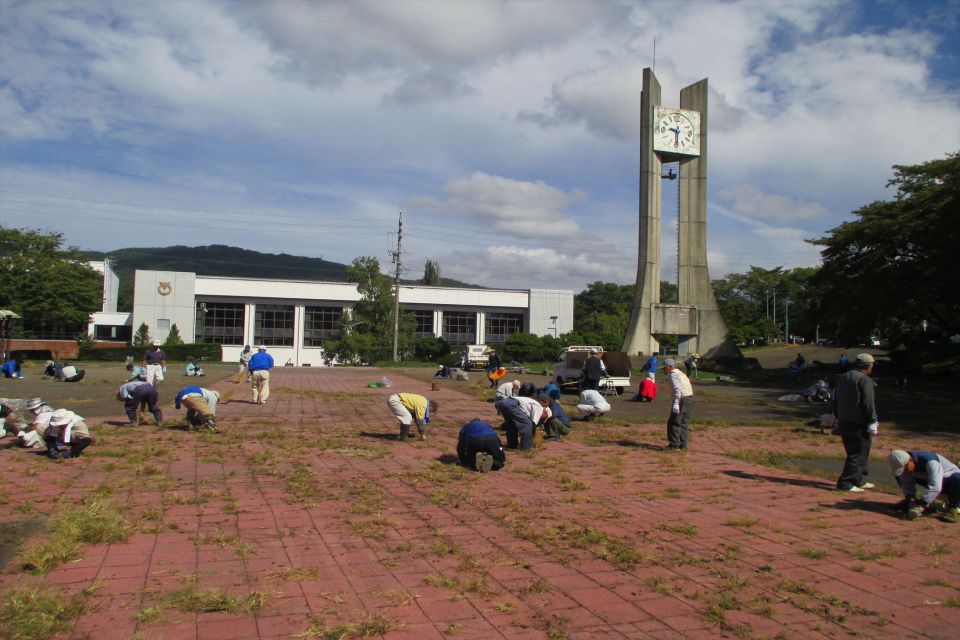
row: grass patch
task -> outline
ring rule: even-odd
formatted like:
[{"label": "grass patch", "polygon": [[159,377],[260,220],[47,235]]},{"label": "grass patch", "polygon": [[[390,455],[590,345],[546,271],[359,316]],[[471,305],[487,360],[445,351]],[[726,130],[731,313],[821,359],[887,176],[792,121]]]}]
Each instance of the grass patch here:
[{"label": "grass patch", "polygon": [[842,552],[861,561],[871,561],[898,558],[906,556],[905,552],[891,545],[888,545],[880,549],[867,548],[863,546],[859,546],[851,548],[845,547],[839,547]]},{"label": "grass patch", "polygon": [[302,582],[315,580],[319,578],[321,573],[319,569],[307,567],[290,567],[269,573],[269,578],[274,581],[281,582],[286,582],[290,581],[297,582]]},{"label": "grass patch", "polygon": [[726,526],[742,528],[749,528],[755,526],[758,522],[758,518],[745,517],[740,518],[733,518],[726,521],[725,524]]},{"label": "grass patch", "polygon": [[0,608],[0,636],[14,640],[43,640],[59,633],[69,631],[78,619],[94,609],[90,600],[100,586],[100,582],[95,582],[83,590],[67,598],[60,589],[32,587],[12,590],[4,594]]},{"label": "grass patch", "polygon": [[679,534],[689,537],[697,537],[699,533],[698,529],[694,524],[681,521],[675,522],[665,522],[660,524],[659,529]]},{"label": "grass patch", "polygon": [[295,637],[325,640],[349,640],[366,638],[383,635],[399,625],[395,620],[379,615],[374,615],[361,622],[341,624],[333,627],[328,627],[323,619],[314,618],[307,629],[294,635]]},{"label": "grass patch", "polygon": [[619,568],[629,568],[647,560],[646,556],[628,543],[604,532],[591,527],[571,527],[561,526],[557,531],[558,535],[572,546],[576,548],[589,550],[601,559]]},{"label": "grass patch", "polygon": [[256,591],[250,592],[244,599],[231,595],[220,589],[199,590],[194,587],[177,590],[164,594],[156,605],[140,611],[135,616],[136,620],[145,624],[160,620],[165,610],[172,609],[187,613],[213,613],[217,612],[254,614],[262,610],[269,597],[268,593]]},{"label": "grass patch", "polygon": [[520,592],[523,595],[529,595],[539,593],[547,593],[553,591],[554,587],[550,582],[542,578],[535,578],[530,584],[523,588]]},{"label": "grass patch", "polygon": [[823,559],[829,555],[827,551],[808,548],[806,548],[799,551],[799,555],[811,559]]},{"label": "grass patch", "polygon": [[33,573],[43,574],[60,565],[76,557],[82,544],[111,544],[125,541],[136,529],[107,502],[95,501],[83,507],[75,507],[66,509],[54,526],[52,535],[29,551],[25,558],[24,568]]}]

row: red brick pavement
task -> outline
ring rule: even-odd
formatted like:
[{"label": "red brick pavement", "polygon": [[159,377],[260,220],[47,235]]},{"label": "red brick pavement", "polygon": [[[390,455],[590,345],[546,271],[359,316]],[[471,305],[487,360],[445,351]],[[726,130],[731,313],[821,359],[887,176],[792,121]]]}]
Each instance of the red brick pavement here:
[{"label": "red brick pavement", "polygon": [[[661,452],[662,426],[575,422],[575,435],[528,454],[510,454],[506,470],[481,475],[454,464],[458,426],[476,416],[494,421],[493,406],[447,389],[432,391],[423,383],[393,375],[394,389],[371,389],[365,384],[384,375],[372,369],[274,369],[269,404],[253,405],[248,387],[221,382],[220,435],[104,426],[90,456],[56,465],[21,450],[0,450],[0,479],[8,490],[0,522],[57,513],[62,506],[104,496],[139,527],[124,543],[83,546],[80,557],[38,577],[22,571],[22,555],[8,563],[0,577],[0,590],[36,586],[72,593],[98,583],[92,607],[63,638],[220,639],[323,637],[323,631],[390,638],[685,638],[746,637],[833,638],[854,633],[868,637],[955,637],[960,620],[960,553],[956,525],[898,520],[883,511],[895,499],[881,494],[839,495],[826,482],[751,465],[722,455],[722,432],[700,442],[694,432],[689,455]],[[398,430],[385,405],[387,395],[402,390],[424,393],[442,403],[425,443],[400,443],[387,438]],[[171,594],[192,589],[203,594],[218,588],[244,605],[225,612],[196,612],[171,604]]]}]

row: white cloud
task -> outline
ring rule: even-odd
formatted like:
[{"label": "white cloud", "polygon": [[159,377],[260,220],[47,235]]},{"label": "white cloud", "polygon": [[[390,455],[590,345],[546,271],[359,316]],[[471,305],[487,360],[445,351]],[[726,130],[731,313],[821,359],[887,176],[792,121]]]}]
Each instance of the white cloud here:
[{"label": "white cloud", "polygon": [[439,213],[465,214],[498,232],[516,235],[523,238],[541,238],[574,237],[580,233],[579,224],[561,213],[571,205],[585,199],[585,193],[576,189],[568,193],[548,185],[541,181],[533,182],[515,180],[475,171],[470,177],[450,181],[443,189],[448,195],[446,202],[424,197],[416,199],[415,204],[424,210]]},{"label": "white cloud", "polygon": [[829,212],[824,206],[814,202],[804,202],[788,196],[766,193],[755,187],[742,185],[719,190],[718,195],[720,199],[729,201],[733,211],[749,218],[760,219],[766,219],[782,222],[817,219],[827,216]]},{"label": "white cloud", "polygon": [[[508,245],[493,245],[478,251],[455,251],[443,256],[440,260],[444,276],[492,287],[517,288],[568,288],[579,291],[589,283],[597,280],[622,282],[633,278],[624,278],[624,274],[635,274],[636,265],[615,254],[602,254],[595,251],[566,252],[546,247],[531,249]],[[563,280],[558,280],[557,273],[565,274]]]}]

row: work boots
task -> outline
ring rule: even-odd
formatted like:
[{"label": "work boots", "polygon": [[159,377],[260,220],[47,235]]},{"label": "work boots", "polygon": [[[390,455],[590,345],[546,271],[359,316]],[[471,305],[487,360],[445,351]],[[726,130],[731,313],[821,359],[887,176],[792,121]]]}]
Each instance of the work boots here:
[{"label": "work boots", "polygon": [[410,439],[410,425],[405,425],[401,424],[398,440],[402,441],[406,441]]}]

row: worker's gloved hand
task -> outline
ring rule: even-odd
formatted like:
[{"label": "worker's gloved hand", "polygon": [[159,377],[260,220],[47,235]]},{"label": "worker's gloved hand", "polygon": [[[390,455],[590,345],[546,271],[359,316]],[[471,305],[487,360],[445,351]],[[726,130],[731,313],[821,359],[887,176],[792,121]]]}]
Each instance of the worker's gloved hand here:
[{"label": "worker's gloved hand", "polygon": [[680,412],[680,408],[679,404],[675,403],[674,403],[671,410],[673,414],[679,414]]},{"label": "worker's gloved hand", "polygon": [[877,435],[878,433],[879,424],[878,422],[874,422],[870,424],[869,424],[867,428],[868,433],[872,434],[873,435]]}]

